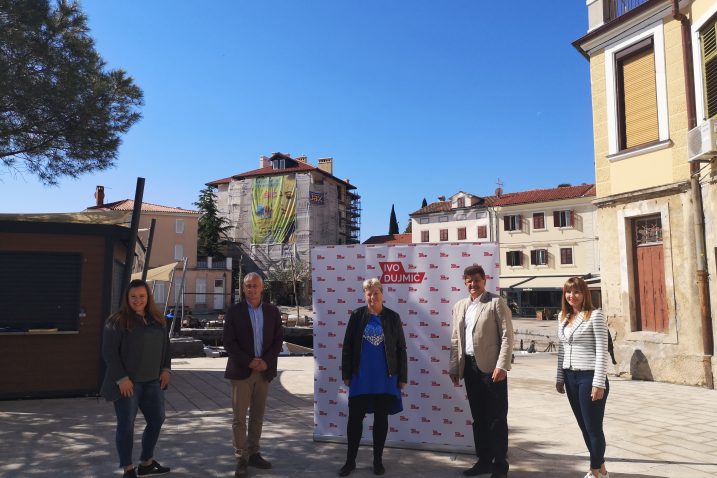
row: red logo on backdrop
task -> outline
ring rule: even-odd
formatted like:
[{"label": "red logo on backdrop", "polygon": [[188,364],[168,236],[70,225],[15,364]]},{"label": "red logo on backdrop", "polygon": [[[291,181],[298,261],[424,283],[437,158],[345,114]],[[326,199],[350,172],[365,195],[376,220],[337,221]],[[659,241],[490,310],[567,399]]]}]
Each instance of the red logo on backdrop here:
[{"label": "red logo on backdrop", "polygon": [[329,309],[327,312],[328,315],[334,315],[337,313],[333,310]]},{"label": "red logo on backdrop", "polygon": [[443,345],[442,348],[443,351],[450,351],[450,347],[446,345]]},{"label": "red logo on backdrop", "polygon": [[396,292],[396,289],[392,287],[389,286],[388,289],[389,292]]},{"label": "red logo on backdrop", "polygon": [[420,298],[419,301],[419,303],[428,303],[428,300],[424,298]]},{"label": "red logo on backdrop", "polygon": [[381,259],[385,259],[385,255],[380,253],[378,255],[377,253],[377,258]]},{"label": "red logo on backdrop", "polygon": [[357,303],[364,303],[364,299],[360,298],[358,298],[357,301]]},{"label": "red logo on backdrop", "polygon": [[429,290],[431,292],[438,292],[439,290],[439,289],[434,287],[430,287]]},{"label": "red logo on backdrop", "polygon": [[330,405],[336,405],[339,403],[336,400],[332,399],[330,399],[329,402]]},{"label": "red logo on backdrop", "polygon": [[429,419],[426,417],[421,417],[421,422],[424,423],[430,423],[430,419]]},{"label": "red logo on backdrop", "polygon": [[345,278],[339,276],[338,278],[337,276],[337,281],[345,281]]},{"label": "red logo on backdrop", "polygon": [[411,404],[411,409],[414,410],[419,410],[420,408],[419,406],[415,404]]},{"label": "red logo on backdrop", "polygon": [[462,413],[465,411],[461,408],[456,406],[455,408],[454,406],[454,412],[457,413]]},{"label": "red logo on backdrop", "polygon": [[442,397],[444,401],[445,400],[451,400],[452,398],[452,396],[448,394],[446,394],[444,393]]},{"label": "red logo on backdrop", "polygon": [[440,277],[440,280],[449,280],[449,277],[445,275],[442,274]]},{"label": "red logo on backdrop", "polygon": [[328,357],[328,359],[333,360],[335,360],[337,357],[335,355],[329,354]]},{"label": "red logo on backdrop", "polygon": [[432,263],[429,266],[430,269],[437,269],[438,267],[438,266]]},{"label": "red logo on backdrop", "polygon": [[322,416],[328,416],[328,413],[324,411],[319,411],[319,415]]},{"label": "red logo on backdrop", "polygon": [[318,301],[319,304],[321,304],[325,303],[325,300],[319,298]]},{"label": "red logo on backdrop", "polygon": [[336,337],[336,333],[332,332],[328,332],[328,337]]},{"label": "red logo on backdrop", "polygon": [[338,427],[335,423],[331,422],[329,425],[330,428],[338,428]]},{"label": "red logo on backdrop", "polygon": [[343,326],[347,325],[347,323],[341,320],[340,320],[337,322],[339,326]]},{"label": "red logo on backdrop", "polygon": [[398,428],[390,427],[390,432],[395,433],[396,433],[400,430],[396,429]]},{"label": "red logo on backdrop", "polygon": [[424,327],[426,327],[430,325],[427,322],[421,321],[419,322],[419,326]]},{"label": "red logo on backdrop", "polygon": [[335,289],[331,288],[327,288],[327,292],[332,293],[336,292]]},{"label": "red logo on backdrop", "polygon": [[457,287],[453,286],[451,288],[452,293],[453,292],[457,292],[461,291],[461,289]]},{"label": "red logo on backdrop", "polygon": [[404,258],[408,257],[406,255],[402,253],[398,253],[398,258]]},{"label": "red logo on backdrop", "polygon": [[343,304],[347,302],[343,299],[340,298],[336,301],[341,304]]},{"label": "red logo on backdrop", "polygon": [[442,327],[449,327],[450,325],[450,323],[448,322],[442,321],[441,324]]},{"label": "red logo on backdrop", "polygon": [[318,279],[318,282],[322,282],[326,280],[325,278],[319,276],[317,279]]},{"label": "red logo on backdrop", "polygon": [[330,383],[336,383],[337,381],[338,380],[334,377],[330,377],[329,380]]},{"label": "red logo on backdrop", "polygon": [[409,338],[415,339],[413,338],[418,338],[418,335],[412,332],[409,333]]},{"label": "red logo on backdrop", "polygon": [[325,258],[325,257],[321,255],[317,255],[317,260],[324,260]]},{"label": "red logo on backdrop", "polygon": [[442,252],[440,253],[440,257],[448,257],[450,256],[446,253]]},{"label": "red logo on backdrop", "polygon": [[421,374],[428,374],[430,373],[429,370],[425,369],[422,368],[420,371]]},{"label": "red logo on backdrop", "polygon": [[403,304],[407,303],[406,299],[400,298],[398,300],[399,305],[400,304],[404,303]]},{"label": "red logo on backdrop", "polygon": [[440,338],[440,336],[434,333],[431,333],[429,338],[436,339]]},{"label": "red logo on backdrop", "polygon": [[333,266],[329,265],[327,265],[326,268],[326,270],[330,271],[334,271],[336,269]]},{"label": "red logo on backdrop", "polygon": [[409,359],[410,362],[418,362],[418,359],[412,356]]},{"label": "red logo on backdrop", "polygon": [[355,267],[351,265],[347,265],[347,270],[355,270]]},{"label": "red logo on backdrop", "polygon": [[439,315],[439,312],[437,310],[433,309],[430,310],[430,315]]},{"label": "red logo on backdrop", "polygon": [[379,262],[379,265],[382,271],[381,282],[384,283],[420,284],[423,280],[425,276],[425,272],[406,272],[403,265],[401,262]]},{"label": "red logo on backdrop", "polygon": [[456,269],[460,268],[460,266],[456,264],[452,263],[451,266],[452,269]]},{"label": "red logo on backdrop", "polygon": [[454,434],[455,437],[458,438],[463,438],[466,436],[463,433],[459,432],[456,431]]},{"label": "red logo on backdrop", "polygon": [[409,309],[409,315],[417,315],[418,313],[418,312],[412,309]]},{"label": "red logo on backdrop", "polygon": [[328,369],[325,367],[320,365],[319,368],[320,371],[325,371]]},{"label": "red logo on backdrop", "polygon": [[354,288],[350,287],[348,287],[347,290],[347,292],[352,293],[356,292],[356,290]]},{"label": "red logo on backdrop", "polygon": [[442,436],[442,433],[437,431],[438,430],[433,430],[432,433],[433,436]]},{"label": "red logo on backdrop", "polygon": [[420,395],[421,398],[426,399],[430,399],[430,395],[426,393],[422,392]]},{"label": "red logo on backdrop", "polygon": [[339,417],[347,417],[347,414],[345,412],[341,411],[339,413]]},{"label": "red logo on backdrop", "polygon": [[417,288],[410,286],[409,287],[409,292],[417,292],[418,290]]},{"label": "red logo on backdrop", "polygon": [[322,388],[319,388],[319,392],[320,394],[324,394],[327,393],[327,390]]},{"label": "red logo on backdrop", "polygon": [[450,420],[445,418],[443,420],[443,424],[450,425],[454,423]]},{"label": "red logo on backdrop", "polygon": [[431,363],[437,363],[441,361],[439,359],[435,357],[431,357]]},{"label": "red logo on backdrop", "polygon": [[316,323],[320,326],[325,326],[326,324],[327,323],[323,321],[319,321]]},{"label": "red logo on backdrop", "polygon": [[365,259],[365,255],[358,253],[356,256],[357,259]]},{"label": "red logo on backdrop", "polygon": [[418,382],[414,380],[410,380],[410,385],[412,386],[416,386],[420,384]]},{"label": "red logo on backdrop", "polygon": [[345,257],[343,255],[337,254],[336,259],[345,259]]},{"label": "red logo on backdrop", "polygon": [[425,253],[419,252],[419,258],[425,258],[428,256]]},{"label": "red logo on backdrop", "polygon": [[415,269],[417,268],[414,264],[410,264],[409,262],[408,267],[410,269]]},{"label": "red logo on backdrop", "polygon": [[470,253],[466,252],[462,252],[462,257],[469,257],[471,256]]},{"label": "red logo on backdrop", "polygon": [[367,269],[371,270],[375,270],[375,266],[368,264],[367,267]]},{"label": "red logo on backdrop", "polygon": [[445,304],[450,302],[449,300],[445,298],[441,298],[441,303]]},{"label": "red logo on backdrop", "polygon": [[411,428],[410,432],[411,434],[415,434],[420,435],[420,433],[417,429],[413,428]]},{"label": "red logo on backdrop", "polygon": [[340,394],[347,394],[348,392],[347,390],[340,388],[338,392]]},{"label": "red logo on backdrop", "polygon": [[365,277],[361,276],[357,276],[357,281],[362,282],[365,280]]},{"label": "red logo on backdrop", "polygon": [[488,257],[489,257],[493,256],[493,253],[486,251],[484,251],[483,256]]},{"label": "red logo on backdrop", "polygon": [[494,278],[491,275],[487,274],[486,275],[486,280],[491,280]]},{"label": "red logo on backdrop", "polygon": [[400,417],[400,421],[408,421],[408,418],[402,415]]},{"label": "red logo on backdrop", "polygon": [[429,347],[425,345],[421,344],[419,347],[419,350],[424,351],[428,351],[429,349]]}]

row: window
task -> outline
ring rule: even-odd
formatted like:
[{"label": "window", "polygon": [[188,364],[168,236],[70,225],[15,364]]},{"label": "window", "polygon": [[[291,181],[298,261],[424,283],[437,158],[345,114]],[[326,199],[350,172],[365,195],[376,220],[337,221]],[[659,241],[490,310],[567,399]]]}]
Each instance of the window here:
[{"label": "window", "polygon": [[522,215],[505,215],[504,218],[504,231],[517,231],[522,229],[521,227]]},{"label": "window", "polygon": [[531,265],[548,265],[548,253],[547,249],[536,249],[531,251]]},{"label": "window", "polygon": [[448,229],[441,229],[440,232],[440,241],[448,241]]},{"label": "window", "polygon": [[206,304],[206,292],[207,282],[206,278],[196,278],[196,289],[195,304]]},{"label": "window", "polygon": [[702,69],[703,75],[705,114],[706,119],[717,115],[717,31],[716,33],[717,23],[715,20],[711,20],[706,27],[700,31],[700,37],[703,67]]},{"label": "window", "polygon": [[461,197],[457,199],[457,207],[460,208],[466,207],[465,206],[465,198]]},{"label": "window", "polygon": [[429,223],[429,218],[427,217],[423,217],[419,218],[419,223],[421,224],[425,224]]},{"label": "window", "polygon": [[183,234],[184,230],[184,220],[182,219],[176,219],[175,224],[175,232],[178,234]]},{"label": "window", "polygon": [[183,245],[181,244],[175,244],[174,249],[174,259],[177,260],[182,260],[184,257]]},{"label": "window", "polygon": [[[1,294],[3,298],[3,312],[0,316],[0,332],[23,332],[33,329],[56,329],[60,331],[75,331],[79,330],[80,300],[82,255],[73,253],[11,252],[1,252],[0,257],[0,274]],[[21,300],[31,296],[35,299]]]},{"label": "window", "polygon": [[479,239],[483,239],[487,238],[487,226],[478,226],[477,229],[477,236]]},{"label": "window", "polygon": [[439,218],[439,222],[448,222],[448,216],[440,216]]},{"label": "window", "polygon": [[533,229],[545,229],[545,214],[542,212],[538,213],[534,213],[533,216]]},{"label": "window", "polygon": [[522,265],[522,257],[523,255],[521,251],[507,251],[506,254],[506,262],[508,266],[514,267]]},{"label": "window", "polygon": [[572,265],[573,263],[573,249],[571,248],[560,248],[560,252],[561,262],[562,265]]},{"label": "window", "polygon": [[421,242],[429,242],[430,240],[429,235],[429,231],[427,230],[423,230],[425,231],[421,231]]},{"label": "window", "polygon": [[617,82],[619,150],[623,150],[659,140],[659,134],[654,46],[651,36],[615,54]]},{"label": "window", "polygon": [[153,288],[153,295],[155,303],[162,308],[165,302],[165,286],[164,282],[154,281]]},{"label": "window", "polygon": [[458,238],[458,240],[465,240],[466,238],[466,228],[464,227],[462,228],[458,228],[457,234]]},{"label": "window", "polygon": [[574,227],[574,211],[570,210],[564,210],[562,211],[554,211],[553,214],[554,223],[554,227]]}]

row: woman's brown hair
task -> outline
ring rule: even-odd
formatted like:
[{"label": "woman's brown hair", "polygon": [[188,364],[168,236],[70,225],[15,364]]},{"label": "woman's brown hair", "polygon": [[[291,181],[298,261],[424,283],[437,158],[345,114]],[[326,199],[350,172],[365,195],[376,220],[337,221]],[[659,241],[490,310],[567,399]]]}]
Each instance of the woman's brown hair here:
[{"label": "woman's brown hair", "polygon": [[135,320],[136,314],[129,304],[129,296],[130,290],[135,288],[144,287],[147,294],[147,303],[145,307],[145,318],[150,318],[164,327],[167,323],[166,319],[159,311],[154,301],[151,290],[146,282],[142,280],[136,279],[131,281],[125,290],[122,303],[119,310],[109,318],[109,321],[118,324],[120,328],[127,330],[131,329]]},{"label": "woman's brown hair", "polygon": [[563,320],[567,320],[567,319],[573,311],[572,306],[567,302],[566,295],[567,292],[576,290],[583,295],[582,311],[586,312],[584,315],[584,320],[586,321],[590,319],[591,313],[594,309],[591,298],[591,295],[586,283],[581,277],[572,277],[567,280],[563,286],[561,302],[562,316]]}]

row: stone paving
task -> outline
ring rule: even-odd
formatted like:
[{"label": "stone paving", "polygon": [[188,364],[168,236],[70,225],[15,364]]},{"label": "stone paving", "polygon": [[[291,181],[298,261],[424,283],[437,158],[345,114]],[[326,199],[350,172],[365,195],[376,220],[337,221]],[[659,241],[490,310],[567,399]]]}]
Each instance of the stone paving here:
[{"label": "stone paving", "polygon": [[[717,391],[662,383],[632,381],[612,376],[605,425],[607,440],[607,463],[612,477],[646,478],[651,477],[696,478],[717,476],[717,443],[714,438],[717,421]],[[111,404],[95,398],[0,401],[0,477],[97,477],[120,476],[113,443],[114,415]],[[157,460],[172,467],[172,477],[232,477],[234,468],[231,443],[229,386],[223,375],[226,358],[174,359],[172,385],[167,395],[167,418],[157,450]],[[523,354],[517,353],[513,371],[509,375],[511,477],[583,478],[588,465],[587,452],[565,397],[554,392],[555,353]],[[345,444],[313,442],[313,357],[279,357],[279,378],[272,383],[262,444],[264,456],[275,464],[273,470],[250,469],[250,476],[263,477],[333,477],[344,461]],[[385,451],[386,476],[406,477],[461,477],[461,471],[473,464],[473,457],[463,454],[390,448]],[[351,476],[372,477],[370,448],[362,448],[359,455],[359,467]],[[140,415],[136,429],[141,430],[143,423]]]}]

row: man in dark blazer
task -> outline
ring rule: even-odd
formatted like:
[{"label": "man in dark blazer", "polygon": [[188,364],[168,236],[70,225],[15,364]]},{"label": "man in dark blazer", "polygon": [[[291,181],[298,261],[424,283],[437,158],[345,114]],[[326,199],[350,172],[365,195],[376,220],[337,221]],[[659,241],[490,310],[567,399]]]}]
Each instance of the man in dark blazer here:
[{"label": "man in dark blazer", "polygon": [[[271,469],[271,463],[264,459],[259,452],[259,443],[268,392],[269,382],[277,375],[277,359],[283,343],[283,337],[280,313],[277,307],[271,304],[262,302],[263,279],[257,273],[250,273],[245,276],[243,283],[244,300],[228,309],[224,322],[223,341],[228,357],[225,378],[230,379],[232,384],[233,432],[233,443],[237,460],[235,477],[246,477],[248,473],[248,465],[263,469]],[[247,424],[247,411],[249,411],[249,418]]]},{"label": "man in dark blazer", "polygon": [[493,478],[506,478],[508,473],[507,453],[508,449],[508,429],[507,422],[508,402],[507,373],[510,369],[514,337],[511,312],[505,300],[485,289],[486,281],[485,272],[480,265],[466,267],[463,278],[470,296],[457,302],[453,308],[453,324],[449,368],[449,374],[455,386],[459,385],[460,378],[464,380],[472,416],[474,441],[478,462],[472,467],[462,473],[467,476],[489,475]]}]

